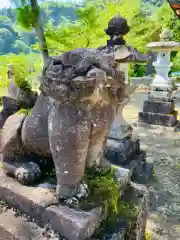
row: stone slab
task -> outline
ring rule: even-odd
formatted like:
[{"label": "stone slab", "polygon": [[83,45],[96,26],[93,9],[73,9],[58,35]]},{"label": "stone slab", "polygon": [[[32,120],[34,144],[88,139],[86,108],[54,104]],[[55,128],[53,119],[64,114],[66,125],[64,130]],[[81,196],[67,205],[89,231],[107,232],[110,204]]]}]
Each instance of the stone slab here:
[{"label": "stone slab", "polygon": [[137,218],[133,220],[135,222],[131,222],[128,236],[126,236],[126,239],[130,239],[143,240],[145,239],[146,223],[148,215],[148,191],[146,187],[144,185],[138,184],[131,182],[129,189],[128,187],[127,189],[123,196],[122,201],[136,206],[137,214],[138,212]]},{"label": "stone slab", "polygon": [[174,101],[166,102],[154,101],[146,100],[148,101],[144,101],[143,108],[143,112],[161,113],[165,114],[169,114],[173,112],[174,112],[175,105]]},{"label": "stone slab", "polygon": [[2,200],[24,213],[34,218],[38,221],[44,226],[50,222],[53,230],[55,230],[58,232],[68,240],[84,240],[92,235],[100,223],[101,219],[102,209],[100,208],[95,208],[88,212],[81,211],[77,211],[66,206],[61,205],[55,206],[45,206],[51,201],[55,202],[56,198],[55,191],[42,188],[34,187],[29,187],[21,185],[13,179],[8,177],[3,173],[2,169],[0,169],[0,200]]},{"label": "stone slab", "polygon": [[172,101],[172,91],[160,91],[150,90],[152,91],[148,93],[148,99],[152,101]]},{"label": "stone slab", "polygon": [[121,119],[115,119],[109,132],[108,137],[110,139],[118,140],[120,141],[126,138],[130,135],[132,135],[133,130],[132,128],[129,124],[125,123],[122,124],[121,121]]},{"label": "stone slab", "polygon": [[102,209],[103,208],[98,208],[94,209],[89,212],[81,212],[75,211],[75,210],[65,206],[59,205],[58,207],[56,206],[52,206],[48,208],[47,207],[46,213],[53,227],[53,229],[57,231],[68,240],[84,240],[91,236],[92,236],[95,231],[99,226],[101,221]]},{"label": "stone slab", "polygon": [[132,160],[124,166],[118,165],[117,162],[113,161],[112,164],[113,164],[112,166],[117,168],[117,171],[118,181],[120,184],[121,192],[121,196],[124,189],[124,188],[130,181],[131,180],[132,182],[132,179],[140,174],[142,166],[145,165],[146,161],[146,153],[145,151],[141,151],[140,154],[134,155]]},{"label": "stone slab", "polygon": [[139,153],[140,143],[139,144],[139,139],[136,138],[134,139],[131,137],[124,139],[121,141],[113,139],[108,138],[105,152],[105,156],[111,163],[123,166],[130,162],[133,158],[133,156]]},{"label": "stone slab", "polygon": [[163,114],[159,113],[143,112],[139,112],[138,120],[139,122],[143,122],[149,124],[160,125],[170,127],[175,126],[175,125],[177,122],[177,111],[175,111],[171,114]]}]

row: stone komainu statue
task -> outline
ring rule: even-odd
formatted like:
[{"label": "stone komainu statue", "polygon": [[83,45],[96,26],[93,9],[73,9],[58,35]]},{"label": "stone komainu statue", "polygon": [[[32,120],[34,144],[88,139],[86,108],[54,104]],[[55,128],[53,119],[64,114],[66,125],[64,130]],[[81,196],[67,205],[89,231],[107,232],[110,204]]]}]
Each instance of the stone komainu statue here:
[{"label": "stone komainu statue", "polygon": [[16,114],[9,117],[6,121],[2,131],[2,136],[1,140],[4,169],[6,173],[14,177],[23,184],[30,184],[37,180],[43,172],[41,165],[44,162],[54,162],[57,179],[57,197],[66,199],[75,195],[79,185],[84,175],[85,168],[102,165],[103,154],[108,132],[114,119],[116,103],[124,99],[125,92],[124,75],[116,67],[116,65],[112,58],[104,56],[98,51],[93,49],[77,49],[71,52],[65,52],[59,57],[52,57],[47,67],[43,70],[43,74],[40,78],[41,83],[40,88],[41,92],[32,110],[28,115],[20,114]]}]

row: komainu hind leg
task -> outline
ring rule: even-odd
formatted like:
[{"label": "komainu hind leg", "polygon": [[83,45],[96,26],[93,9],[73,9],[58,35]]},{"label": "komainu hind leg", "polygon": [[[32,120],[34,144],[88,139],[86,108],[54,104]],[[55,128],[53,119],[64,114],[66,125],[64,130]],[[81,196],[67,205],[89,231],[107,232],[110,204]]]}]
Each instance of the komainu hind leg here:
[{"label": "komainu hind leg", "polygon": [[3,161],[3,167],[6,174],[13,177],[20,183],[24,185],[30,185],[34,183],[38,180],[40,179],[41,173],[40,167],[39,167],[37,163],[33,162],[24,162],[26,161],[15,162],[7,160]]},{"label": "komainu hind leg", "polygon": [[31,184],[36,181],[40,177],[41,173],[40,167],[37,163],[30,161],[30,159],[26,157],[27,153],[25,149],[23,147],[21,139],[21,128],[23,123],[26,116],[23,114],[14,114],[8,118],[2,130],[1,140],[2,154],[3,167],[4,171],[6,174],[15,178],[22,184]]}]

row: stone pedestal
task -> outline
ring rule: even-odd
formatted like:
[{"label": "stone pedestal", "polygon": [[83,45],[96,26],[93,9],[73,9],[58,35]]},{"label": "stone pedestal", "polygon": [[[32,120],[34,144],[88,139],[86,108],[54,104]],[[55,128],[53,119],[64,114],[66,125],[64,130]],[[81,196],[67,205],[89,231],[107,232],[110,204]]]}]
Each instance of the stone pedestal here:
[{"label": "stone pedestal", "polygon": [[[128,169],[132,172],[132,181],[137,176],[142,174],[146,174],[146,168],[147,170],[146,161],[146,153],[140,149],[140,141],[138,136],[137,136],[133,133],[133,129],[126,121],[123,116],[123,110],[124,108],[128,103],[130,99],[128,97],[125,101],[117,106],[117,114],[111,129],[108,136],[105,154],[105,157],[113,164]],[[126,85],[127,89],[127,96],[129,96],[135,89],[136,88],[129,85]],[[151,168],[153,169],[153,165]],[[151,177],[150,175],[149,178]]]},{"label": "stone pedestal", "polygon": [[139,116],[138,119],[139,123],[143,123],[157,125],[168,127],[172,127],[176,126],[178,122],[177,119],[177,111],[175,111],[175,106],[174,101],[169,99],[165,101],[163,101],[159,99],[151,99],[149,98],[148,100],[144,101],[143,110],[142,112],[139,112]]},{"label": "stone pedestal", "polygon": [[153,64],[156,71],[156,75],[151,85],[151,91],[148,96],[148,100],[144,101],[143,110],[139,115],[138,122],[147,124],[156,125],[167,127],[173,127],[178,124],[177,117],[177,111],[175,111],[175,106],[174,101],[172,96],[173,88],[173,83],[171,79],[170,79],[168,75],[172,65],[170,61],[171,51],[177,49],[180,43],[173,42],[169,39],[173,36],[169,30],[164,30],[160,36],[160,41],[151,43],[146,46],[151,49],[157,53],[157,60]]}]

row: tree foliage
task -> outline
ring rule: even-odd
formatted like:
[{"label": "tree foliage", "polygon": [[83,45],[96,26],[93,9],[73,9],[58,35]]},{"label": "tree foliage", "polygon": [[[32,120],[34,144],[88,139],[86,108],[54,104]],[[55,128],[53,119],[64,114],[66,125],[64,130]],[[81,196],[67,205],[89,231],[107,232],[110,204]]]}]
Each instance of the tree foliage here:
[{"label": "tree foliage", "polygon": [[[62,4],[62,3],[46,1],[41,1],[40,5],[41,11],[40,13],[43,19],[43,23],[45,28],[45,34],[50,54],[60,54],[64,51],[83,47],[90,47],[94,48],[101,45],[105,45],[108,38],[104,31],[107,26],[109,19],[118,13],[126,18],[131,29],[125,38],[128,44],[143,52],[147,52],[146,44],[150,42],[159,40],[159,34],[163,28],[170,28],[173,33],[173,40],[180,41],[180,22],[166,1],[156,0],[134,0],[132,5],[132,1],[120,0],[88,0],[82,6]],[[34,52],[33,54],[29,54],[25,57],[29,58],[29,55],[38,56],[37,51],[38,53],[39,49],[34,31],[30,31],[28,32],[18,25],[15,9],[0,9],[0,54],[14,53],[18,54],[22,52],[25,53]],[[25,24],[24,27],[31,29],[35,26],[36,18],[32,13],[29,8],[26,8],[25,14],[19,11],[20,19]],[[144,67],[131,66],[130,73],[137,76],[139,75],[143,75]],[[179,65],[179,54],[173,52],[173,61],[174,65],[172,69],[174,71],[178,71]],[[24,61],[24,55],[20,54],[19,58]],[[20,1],[16,1],[16,6],[20,9],[18,2]],[[25,7],[28,0],[24,1]],[[39,15],[39,9],[37,9],[38,13]]]}]

